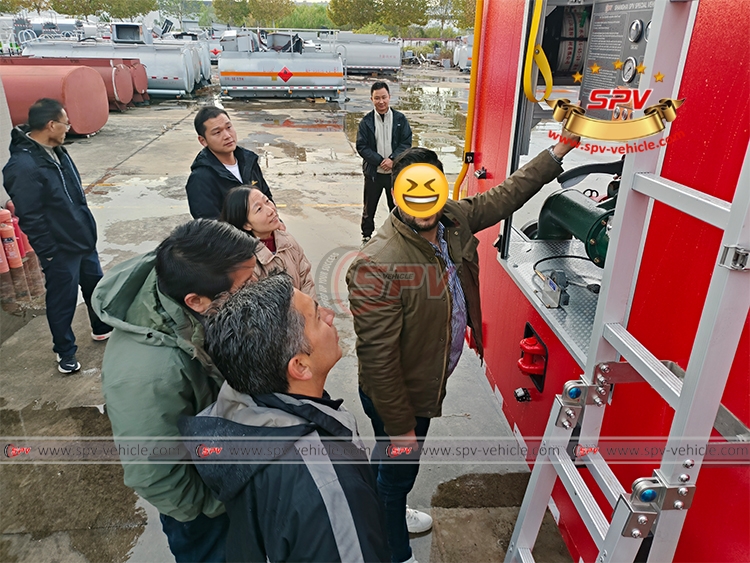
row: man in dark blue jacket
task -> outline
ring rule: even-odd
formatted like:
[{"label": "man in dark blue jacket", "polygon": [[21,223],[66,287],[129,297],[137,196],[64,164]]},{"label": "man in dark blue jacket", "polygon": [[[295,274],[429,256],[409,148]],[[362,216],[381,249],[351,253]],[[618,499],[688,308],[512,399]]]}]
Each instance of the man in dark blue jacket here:
[{"label": "man in dark blue jacket", "polygon": [[199,110],[194,120],[194,124],[199,141],[204,148],[197,156],[191,166],[191,172],[186,187],[190,213],[195,218],[219,219],[226,194],[233,188],[242,185],[251,185],[257,187],[273,202],[272,194],[261,172],[257,154],[237,145],[237,133],[225,110],[212,106],[207,106]]},{"label": "man in dark blue jacket", "polygon": [[369,241],[374,230],[374,218],[381,194],[385,190],[389,211],[394,208],[391,190],[391,170],[395,157],[412,146],[412,133],[405,115],[390,108],[390,95],[387,83],[379,81],[374,83],[371,88],[371,98],[375,108],[363,117],[359,125],[356,146],[358,153],[363,159],[364,187],[364,198],[361,230],[364,244]]},{"label": "man in dark blue jacket", "polygon": [[319,306],[308,296],[294,288],[287,274],[279,274],[249,285],[232,296],[206,323],[206,349],[226,379],[215,404],[195,417],[183,419],[180,427],[184,435],[197,437],[187,442],[202,478],[226,507],[230,522],[227,540],[227,561],[260,562],[333,562],[356,563],[390,560],[383,513],[366,450],[358,434],[354,417],[341,406],[342,400],[332,400],[324,389],[328,373],[342,355],[332,311]]},{"label": "man in dark blue jacket", "polygon": [[4,185],[13,202],[20,226],[39,258],[44,271],[46,284],[46,314],[53,339],[53,350],[58,354],[58,370],[64,374],[72,373],[82,368],[76,357],[77,347],[71,325],[76,307],[79,284],[87,307],[92,330],[91,336],[96,341],[107,340],[112,329],[100,320],[91,307],[91,294],[103,274],[96,249],[97,233],[95,221],[87,205],[79,174],[72,160],[62,145],[70,126],[66,112],[58,100],[40,99],[29,108],[28,125],[16,127],[12,132],[9,161],[3,170]]}]

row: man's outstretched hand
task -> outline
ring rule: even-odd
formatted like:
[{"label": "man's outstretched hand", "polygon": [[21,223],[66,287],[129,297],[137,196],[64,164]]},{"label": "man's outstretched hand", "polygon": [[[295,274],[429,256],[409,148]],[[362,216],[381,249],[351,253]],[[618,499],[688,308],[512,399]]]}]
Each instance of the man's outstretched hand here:
[{"label": "man's outstretched hand", "polygon": [[553,147],[553,151],[556,156],[561,159],[569,152],[580,144],[580,136],[572,133],[566,129],[564,127],[561,134],[561,140]]}]

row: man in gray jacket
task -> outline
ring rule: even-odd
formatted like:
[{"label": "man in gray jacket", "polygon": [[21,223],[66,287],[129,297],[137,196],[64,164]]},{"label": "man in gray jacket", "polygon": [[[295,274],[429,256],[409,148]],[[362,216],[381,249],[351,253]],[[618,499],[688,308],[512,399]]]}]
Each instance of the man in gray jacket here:
[{"label": "man in gray jacket", "polygon": [[[105,352],[102,370],[102,386],[113,434],[118,443],[131,444],[136,437],[140,446],[157,443],[143,438],[167,438],[180,435],[177,424],[180,417],[195,415],[215,401],[224,378],[203,349],[204,333],[202,316],[216,296],[226,291],[235,292],[253,278],[258,241],[228,224],[201,218],[179,226],[151,253],[131,259],[114,267],[102,278],[93,295],[93,308],[114,330]],[[228,521],[223,504],[215,498],[190,463],[131,463],[121,454],[125,483],[159,510],[162,526],[177,562],[224,562]]]},{"label": "man in gray jacket", "polygon": [[226,505],[231,520],[226,554],[231,561],[256,562],[329,562],[355,563],[390,561],[382,510],[366,450],[358,434],[355,417],[325,391],[327,376],[342,354],[333,320],[334,314],[297,289],[286,274],[278,274],[249,285],[223,303],[216,314],[207,315],[206,349],[227,378],[214,405],[195,417],[184,419],[180,426],[186,436],[196,436],[188,445],[202,478]]}]

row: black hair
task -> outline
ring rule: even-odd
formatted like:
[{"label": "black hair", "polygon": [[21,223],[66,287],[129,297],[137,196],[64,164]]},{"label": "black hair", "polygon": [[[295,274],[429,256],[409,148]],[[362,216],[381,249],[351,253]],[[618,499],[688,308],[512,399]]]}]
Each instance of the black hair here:
[{"label": "black hair", "polygon": [[443,166],[436,153],[429,149],[421,147],[412,147],[407,149],[397,156],[393,163],[391,176],[394,180],[403,169],[412,164],[423,163],[434,165],[441,171],[443,171]]},{"label": "black hair", "polygon": [[57,121],[61,116],[64,108],[61,102],[57,100],[48,98],[43,98],[38,100],[29,108],[28,117],[28,124],[31,131],[42,131],[50,121]]},{"label": "black hair", "polygon": [[210,119],[217,117],[222,114],[230,118],[224,109],[213,106],[204,106],[199,110],[194,119],[194,126],[196,131],[199,136],[204,137],[206,129],[205,122]]},{"label": "black hair", "polygon": [[205,336],[206,350],[231,387],[237,391],[250,395],[288,392],[289,386],[287,375],[289,361],[298,354],[312,352],[304,333],[305,318],[293,305],[294,287],[290,277],[284,273],[274,275],[247,286],[228,298],[219,309],[207,317]]},{"label": "black hair", "polygon": [[390,94],[389,88],[387,83],[383,81],[377,81],[372,84],[370,91],[371,95],[372,98],[372,94],[377,90],[384,89]]},{"label": "black hair", "polygon": [[193,293],[213,299],[220,294],[231,289],[232,283],[230,276],[241,264],[253,258],[260,244],[258,240],[226,223],[207,219],[197,219],[179,226],[157,247],[155,267],[160,290],[182,305],[187,294]]},{"label": "black hair", "polygon": [[247,222],[249,211],[248,201],[252,190],[260,190],[254,186],[243,185],[231,189],[225,197],[221,214],[220,220],[228,223],[239,229],[248,232],[244,227]]}]

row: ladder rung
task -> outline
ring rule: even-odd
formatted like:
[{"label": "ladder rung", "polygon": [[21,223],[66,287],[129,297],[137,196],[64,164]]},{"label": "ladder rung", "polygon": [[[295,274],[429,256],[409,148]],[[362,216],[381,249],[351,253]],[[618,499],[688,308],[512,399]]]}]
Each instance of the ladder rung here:
[{"label": "ladder rung", "polygon": [[518,560],[522,563],[535,563],[532,553],[531,549],[523,547],[517,549]]},{"label": "ladder rung", "polygon": [[725,230],[729,220],[731,205],[725,201],[680,184],[650,173],[636,173],[633,179],[632,189],[678,210],[719,228]]},{"label": "ladder rung", "polygon": [[566,449],[549,455],[550,459],[561,481],[575,505],[598,548],[602,547],[608,530],[609,524],[589,489],[573,463],[569,458]]},{"label": "ladder rung", "polygon": [[662,397],[673,408],[677,407],[682,387],[682,381],[676,376],[654,356],[620,324],[605,324],[603,335],[605,339]]},{"label": "ladder rung", "polygon": [[607,499],[611,506],[615,506],[620,496],[625,495],[625,491],[621,484],[612,471],[609,465],[600,453],[588,453],[584,461],[587,467]]}]

